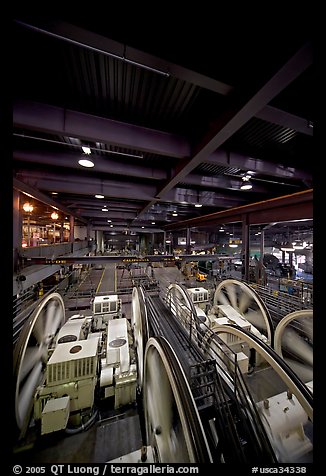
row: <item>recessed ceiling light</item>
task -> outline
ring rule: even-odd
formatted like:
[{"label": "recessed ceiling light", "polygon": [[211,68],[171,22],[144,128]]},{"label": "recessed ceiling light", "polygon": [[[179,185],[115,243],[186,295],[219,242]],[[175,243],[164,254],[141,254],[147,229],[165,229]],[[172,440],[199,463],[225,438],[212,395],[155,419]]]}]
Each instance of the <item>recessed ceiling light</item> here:
[{"label": "recessed ceiling light", "polygon": [[102,199],[104,198],[104,195],[98,194],[97,195],[96,193],[95,198]]},{"label": "recessed ceiling light", "polygon": [[109,210],[106,208],[102,208],[103,213],[104,212],[108,212]]},{"label": "recessed ceiling light", "polygon": [[240,188],[242,189],[240,190],[248,190],[252,189],[252,184],[248,183],[243,183],[245,184],[242,184]]},{"label": "recessed ceiling light", "polygon": [[202,204],[195,204],[195,207],[198,208],[202,207]]},{"label": "recessed ceiling light", "polygon": [[80,165],[87,168],[90,168],[94,167],[94,162],[88,159],[81,159],[78,161],[79,165]]},{"label": "recessed ceiling light", "polygon": [[107,222],[110,223],[113,221],[109,219],[108,218]]},{"label": "recessed ceiling light", "polygon": [[155,222],[154,221],[150,224],[155,225]]},{"label": "recessed ceiling light", "polygon": [[58,192],[51,192],[52,195],[58,195]]}]

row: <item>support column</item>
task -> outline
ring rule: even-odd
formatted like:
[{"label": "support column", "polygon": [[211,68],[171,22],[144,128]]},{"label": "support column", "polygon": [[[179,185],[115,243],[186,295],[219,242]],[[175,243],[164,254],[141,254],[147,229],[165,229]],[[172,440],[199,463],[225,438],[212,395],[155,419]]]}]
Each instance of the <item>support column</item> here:
[{"label": "support column", "polygon": [[242,219],[242,279],[246,281],[249,281],[249,255],[250,251],[249,248],[249,231],[248,216],[243,214]]},{"label": "support column", "polygon": [[89,222],[87,225],[87,240],[89,241],[91,237],[90,234],[91,236],[91,225]]},{"label": "support column", "polygon": [[74,216],[70,215],[70,226],[69,241],[73,242],[74,240]]},{"label": "support column", "polygon": [[63,243],[64,241],[64,222],[63,220],[60,224],[60,243]]},{"label": "support column", "polygon": [[22,215],[20,211],[20,192],[15,189],[13,191],[13,272],[17,271],[19,253],[21,248],[22,240]]},{"label": "support column", "polygon": [[190,254],[191,252],[191,230],[189,226],[186,231],[186,254]]},{"label": "support column", "polygon": [[166,231],[163,231],[163,250],[166,255],[167,253],[167,248],[166,239],[167,239],[166,235]]},{"label": "support column", "polygon": [[104,252],[104,248],[103,231],[101,230],[97,230],[96,233],[96,250],[97,254],[99,252],[103,253]]}]

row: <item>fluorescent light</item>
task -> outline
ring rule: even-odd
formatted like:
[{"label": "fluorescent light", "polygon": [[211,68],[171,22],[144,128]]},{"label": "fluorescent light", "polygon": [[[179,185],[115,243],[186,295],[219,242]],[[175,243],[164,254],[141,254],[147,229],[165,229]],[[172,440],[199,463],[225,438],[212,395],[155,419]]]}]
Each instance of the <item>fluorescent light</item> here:
[{"label": "fluorescent light", "polygon": [[234,248],[238,247],[238,245],[236,244],[229,244],[229,247]]},{"label": "fluorescent light", "polygon": [[83,152],[87,155],[90,155],[91,154],[91,150],[90,148],[86,146],[82,146],[82,148]]},{"label": "fluorescent light", "polygon": [[78,161],[79,165],[80,165],[84,167],[90,168],[94,167],[94,162],[88,159],[81,159]]},{"label": "fluorescent light", "polygon": [[104,195],[98,194],[97,195],[96,193],[95,198],[102,199],[104,198]]},{"label": "fluorescent light", "polygon": [[23,193],[27,196],[31,198],[36,198],[34,196],[26,192],[21,192]]}]

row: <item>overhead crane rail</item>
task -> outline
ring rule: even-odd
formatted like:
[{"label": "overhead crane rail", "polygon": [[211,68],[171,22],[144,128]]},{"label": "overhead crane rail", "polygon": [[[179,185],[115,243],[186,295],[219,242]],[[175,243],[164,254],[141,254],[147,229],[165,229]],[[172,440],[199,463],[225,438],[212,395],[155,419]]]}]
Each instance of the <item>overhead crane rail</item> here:
[{"label": "overhead crane rail", "polygon": [[59,264],[63,265],[74,264],[97,264],[114,263],[114,262],[126,264],[139,263],[148,263],[157,262],[168,263],[175,262],[175,259],[187,261],[205,261],[233,259],[234,257],[230,256],[211,254],[200,255],[190,254],[184,254],[180,255],[155,255],[137,256],[123,255],[87,256],[63,256],[52,259],[43,257],[21,257],[22,264],[25,266],[34,264],[55,265]]}]

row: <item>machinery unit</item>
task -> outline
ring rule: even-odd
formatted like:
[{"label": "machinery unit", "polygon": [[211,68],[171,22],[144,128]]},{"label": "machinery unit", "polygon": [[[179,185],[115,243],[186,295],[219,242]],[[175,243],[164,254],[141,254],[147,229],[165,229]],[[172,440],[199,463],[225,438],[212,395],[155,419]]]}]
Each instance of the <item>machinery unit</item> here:
[{"label": "machinery unit", "polygon": [[57,344],[71,342],[79,340],[84,339],[88,331],[87,328],[87,320],[85,316],[78,314],[72,316],[58,332],[56,340]]},{"label": "machinery unit", "polygon": [[[98,373],[98,361],[99,343],[97,338],[59,344],[54,350],[47,364],[45,373],[46,377],[45,384],[39,387],[36,394],[34,406],[34,419],[44,418],[44,410],[47,408],[45,413],[47,422],[47,432],[49,432],[49,422],[51,419],[51,412],[57,413],[58,409],[55,405],[51,406],[47,405],[52,399],[56,400],[64,396],[68,396],[70,400],[69,409],[69,413],[73,414],[86,409],[92,409],[94,402],[94,394]],[[57,431],[53,429],[50,431]]]},{"label": "machinery unit", "polygon": [[187,290],[190,296],[193,303],[202,309],[205,310],[210,298],[210,294],[208,290],[202,287],[196,287],[194,288],[187,288]]},{"label": "machinery unit", "polygon": [[263,401],[257,403],[258,408],[264,425],[268,433],[270,432],[274,447],[278,457],[278,461],[285,463],[300,461],[300,458],[312,451],[313,446],[310,440],[305,434],[304,427],[308,422],[308,416],[294,395],[289,392],[283,392],[280,394],[271,396]]},{"label": "machinery unit", "polygon": [[[18,347],[17,356],[16,423],[23,437],[32,420],[40,429],[41,435],[63,430],[70,432],[79,432],[90,422],[95,421],[99,399],[108,399],[108,408],[112,405],[116,408],[132,403],[136,398],[137,373],[131,328],[127,319],[121,317],[121,301],[117,295],[96,296],[92,307],[94,314],[90,316],[78,314],[72,316],[65,323],[63,299],[56,293],[45,298],[30,321],[26,336],[22,334],[21,343]],[[108,398],[114,396],[114,402]]]},{"label": "machinery unit", "polygon": [[112,319],[121,317],[122,314],[121,309],[121,299],[118,298],[118,295],[114,294],[114,295],[95,296],[92,304],[93,318],[93,327],[97,330],[102,330],[106,328],[108,321]]},{"label": "machinery unit", "polygon": [[128,336],[128,322],[126,318],[122,318],[115,320],[109,320],[108,325],[106,351],[106,357],[101,359],[101,374],[100,385],[104,398],[115,395],[114,409],[135,401],[136,397],[137,375],[136,366],[133,355],[131,358],[130,345],[130,340]]},{"label": "machinery unit", "polygon": [[41,423],[41,433],[42,435],[65,429],[67,425],[70,411],[70,398],[67,396],[58,398],[52,399],[47,402],[42,412]]}]

